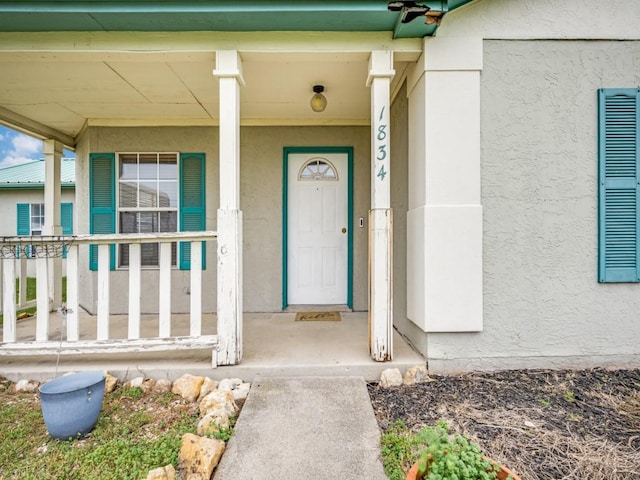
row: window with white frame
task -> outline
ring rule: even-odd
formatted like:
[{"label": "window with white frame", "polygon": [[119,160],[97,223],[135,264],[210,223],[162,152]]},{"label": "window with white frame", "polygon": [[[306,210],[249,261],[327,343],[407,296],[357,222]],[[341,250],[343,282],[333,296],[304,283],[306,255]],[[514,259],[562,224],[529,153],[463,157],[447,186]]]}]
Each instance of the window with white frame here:
[{"label": "window with white frame", "polygon": [[44,224],[44,204],[41,203],[39,204],[32,203],[30,206],[30,235],[42,235],[42,231]]},{"label": "window with white frame", "polygon": [[[174,232],[178,231],[178,211],[179,207],[178,184],[178,153],[119,153],[118,158],[118,233],[141,233]],[[159,244],[141,244],[142,266],[157,266],[159,262]],[[119,254],[119,267],[129,266],[129,245],[120,245]],[[176,265],[176,244],[172,243],[172,265]]]}]

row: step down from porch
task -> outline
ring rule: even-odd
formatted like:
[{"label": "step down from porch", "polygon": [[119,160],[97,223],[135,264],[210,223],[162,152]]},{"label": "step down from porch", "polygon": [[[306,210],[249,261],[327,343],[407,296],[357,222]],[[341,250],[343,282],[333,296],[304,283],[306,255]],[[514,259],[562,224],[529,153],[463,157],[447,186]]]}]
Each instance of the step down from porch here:
[{"label": "step down from porch", "polygon": [[284,479],[345,480],[365,479],[370,480],[387,480],[380,459],[379,439],[380,434],[363,377],[342,377],[326,378],[314,377],[280,378],[271,377],[254,379],[248,398],[243,407],[234,432],[215,474],[214,480],[246,480],[259,478],[263,480],[280,480]]},{"label": "step down from porch", "polygon": [[212,353],[212,368],[217,367],[217,359],[216,350],[219,338],[215,335],[204,335],[202,336],[188,336],[161,338],[127,339],[65,341],[27,342],[4,343],[0,344],[0,356],[26,357],[37,355],[67,356],[93,354],[128,354],[153,353],[166,351],[195,350],[211,349]]}]

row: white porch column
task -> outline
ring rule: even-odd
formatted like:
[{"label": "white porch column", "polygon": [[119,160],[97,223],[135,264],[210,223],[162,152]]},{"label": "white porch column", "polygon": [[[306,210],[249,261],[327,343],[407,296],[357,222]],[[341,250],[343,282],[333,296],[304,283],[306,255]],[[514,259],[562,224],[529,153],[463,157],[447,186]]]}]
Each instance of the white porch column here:
[{"label": "white porch column", "polygon": [[[59,141],[48,139],[44,141],[45,169],[44,200],[44,207],[45,211],[44,218],[43,235],[62,235],[61,216],[61,180],[60,175],[63,146]],[[62,305],[62,259],[58,257],[49,260],[49,290],[50,308],[55,309]]]},{"label": "white porch column", "polygon": [[369,74],[367,80],[367,86],[371,87],[371,146],[371,208],[369,219],[369,297],[370,351],[373,359],[377,361],[391,360],[393,355],[393,321],[392,214],[390,197],[390,82],[395,73],[393,69],[393,55],[391,51],[372,51],[369,62]]},{"label": "white porch column", "polygon": [[240,169],[240,86],[244,84],[241,58],[236,50],[216,51],[216,68],[213,73],[219,80],[219,95],[220,107],[219,126],[220,160],[220,208],[217,213],[218,248],[217,253],[218,262],[217,277],[217,331],[219,342],[217,364],[222,365],[234,365],[242,360],[242,214],[239,203]]},{"label": "white porch column", "polygon": [[409,208],[407,220],[407,316],[425,332],[482,331],[482,220],[480,162],[480,73],[482,69],[482,39],[467,37],[434,37],[425,40],[423,54],[408,77],[409,115]]}]

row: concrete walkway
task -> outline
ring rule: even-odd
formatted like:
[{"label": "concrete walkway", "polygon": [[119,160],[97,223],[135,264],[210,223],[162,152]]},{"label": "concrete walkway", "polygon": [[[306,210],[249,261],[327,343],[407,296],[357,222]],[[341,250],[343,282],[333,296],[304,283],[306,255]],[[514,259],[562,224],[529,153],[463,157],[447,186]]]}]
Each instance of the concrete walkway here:
[{"label": "concrete walkway", "polygon": [[379,440],[380,434],[364,381],[361,377],[336,377],[332,378],[312,377],[284,378],[256,378],[239,417],[235,430],[214,476],[214,480],[282,480],[287,479],[308,480],[387,480],[380,460]]}]

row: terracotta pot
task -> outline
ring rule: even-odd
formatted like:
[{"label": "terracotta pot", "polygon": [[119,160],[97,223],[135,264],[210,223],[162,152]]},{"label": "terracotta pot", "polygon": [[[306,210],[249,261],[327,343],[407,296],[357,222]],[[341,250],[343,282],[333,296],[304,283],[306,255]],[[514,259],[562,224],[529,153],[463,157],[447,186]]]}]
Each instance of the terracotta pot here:
[{"label": "terracotta pot", "polygon": [[[514,480],[521,480],[519,476],[514,473],[504,466],[500,466],[500,471],[497,472],[497,476],[498,480],[506,480],[510,474]],[[418,464],[416,463],[410,469],[406,476],[406,480],[422,480],[423,478],[422,476],[418,477]]]}]

